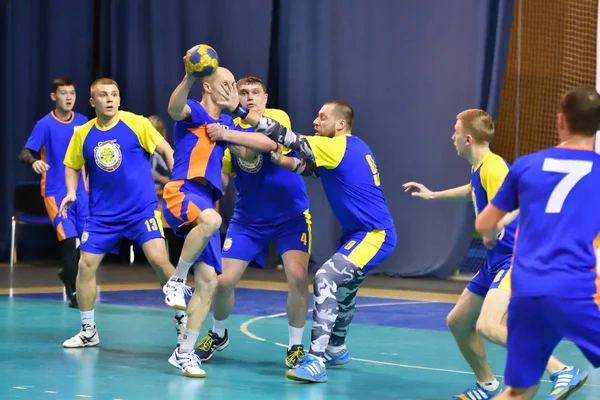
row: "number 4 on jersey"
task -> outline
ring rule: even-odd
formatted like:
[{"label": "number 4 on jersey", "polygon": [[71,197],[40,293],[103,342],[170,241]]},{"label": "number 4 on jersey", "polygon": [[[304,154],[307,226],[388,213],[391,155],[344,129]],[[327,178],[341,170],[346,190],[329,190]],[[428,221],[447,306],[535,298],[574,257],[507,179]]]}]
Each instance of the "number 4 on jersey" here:
[{"label": "number 4 on jersey", "polygon": [[585,176],[591,172],[593,163],[591,161],[575,160],[564,160],[560,159],[546,158],[543,164],[542,171],[553,172],[566,174],[558,183],[552,192],[548,200],[545,211],[547,213],[560,213],[567,197],[576,184]]}]

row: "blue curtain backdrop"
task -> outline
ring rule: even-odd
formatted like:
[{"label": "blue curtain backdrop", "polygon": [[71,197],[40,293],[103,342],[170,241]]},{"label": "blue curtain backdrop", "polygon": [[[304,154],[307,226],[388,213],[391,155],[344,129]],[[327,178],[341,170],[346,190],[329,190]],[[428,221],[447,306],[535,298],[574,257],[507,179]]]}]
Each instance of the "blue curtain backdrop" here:
[{"label": "blue curtain backdrop", "polygon": [[[230,68],[237,78],[251,73],[267,80],[270,94],[269,105],[287,110],[297,131],[312,133],[312,121],[323,102],[333,98],[349,101],[355,109],[356,121],[353,133],[365,139],[375,154],[388,204],[399,234],[396,252],[376,271],[406,276],[447,276],[457,268],[469,244],[473,223],[472,205],[418,201],[402,192],[401,183],[416,179],[437,190],[469,182],[469,165],[457,157],[450,138],[457,113],[466,108],[483,108],[495,115],[499,104],[512,16],[513,1],[378,0],[258,0],[251,3],[234,0],[184,0],[173,2],[157,0],[55,0],[47,3],[34,0],[5,0],[2,10],[3,36],[0,65],[5,92],[0,109],[3,196],[0,206],[0,257],[8,257],[12,190],[17,182],[36,178],[31,169],[19,164],[16,157],[36,121],[51,109],[50,83],[57,76],[69,76],[79,85],[76,110],[92,117],[88,101],[88,85],[96,77],[107,76],[120,82],[123,108],[143,115],[158,114],[167,119],[166,108],[170,94],[183,75],[182,57],[186,49],[197,43],[209,43],[218,50],[222,65]],[[337,249],[339,229],[325,198],[319,181],[307,180],[314,225],[313,260],[320,264]],[[51,234],[45,239],[36,235],[22,252],[39,256],[42,241],[55,245]]]}]

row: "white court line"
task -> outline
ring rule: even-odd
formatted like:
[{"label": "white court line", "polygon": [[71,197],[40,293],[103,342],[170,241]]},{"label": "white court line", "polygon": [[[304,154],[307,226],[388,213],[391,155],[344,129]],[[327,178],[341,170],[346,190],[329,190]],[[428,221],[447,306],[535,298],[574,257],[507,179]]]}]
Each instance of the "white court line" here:
[{"label": "white court line", "polygon": [[[402,368],[423,370],[468,375],[474,375],[474,372],[428,367],[394,363],[366,359],[356,358],[351,359],[358,361],[371,364],[398,367]],[[250,332],[248,328],[252,323],[265,319],[284,317],[288,314],[284,312],[265,316],[261,316],[250,319],[240,325],[240,331],[244,334],[252,339],[273,344],[287,349],[288,345],[262,338]],[[412,301],[408,302],[381,303],[360,305],[355,306],[358,308],[396,306],[405,305],[426,304],[443,303],[445,302],[429,301]],[[600,385],[587,383],[583,386],[600,387]],[[499,378],[503,378],[503,375],[494,375]],[[542,380],[542,382],[552,382],[548,380]],[[312,308],[307,311],[312,313]]]}]

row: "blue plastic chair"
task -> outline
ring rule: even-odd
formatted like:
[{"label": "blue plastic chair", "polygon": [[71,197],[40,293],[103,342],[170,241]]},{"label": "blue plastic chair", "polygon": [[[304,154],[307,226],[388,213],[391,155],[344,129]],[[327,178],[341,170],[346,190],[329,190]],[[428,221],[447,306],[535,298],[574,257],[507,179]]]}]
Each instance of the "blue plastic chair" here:
[{"label": "blue plastic chair", "polygon": [[31,225],[41,225],[52,224],[47,212],[41,193],[40,183],[35,181],[21,182],[14,187],[13,198],[14,203],[13,210],[13,214],[11,222],[11,242],[10,267],[17,263],[17,227],[20,225],[30,224]]}]

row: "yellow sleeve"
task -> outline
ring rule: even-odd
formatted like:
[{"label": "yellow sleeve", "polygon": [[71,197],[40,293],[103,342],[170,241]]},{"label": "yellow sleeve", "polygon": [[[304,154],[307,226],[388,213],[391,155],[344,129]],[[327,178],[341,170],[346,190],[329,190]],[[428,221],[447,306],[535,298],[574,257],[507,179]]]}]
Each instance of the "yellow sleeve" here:
[{"label": "yellow sleeve", "polygon": [[483,164],[480,171],[481,183],[487,194],[488,203],[493,199],[500,188],[509,170],[507,165],[501,157],[494,157]]},{"label": "yellow sleeve", "polygon": [[164,139],[162,135],[154,128],[149,120],[143,116],[132,114],[134,113],[120,111],[120,118],[131,128],[138,138],[141,145],[149,154],[153,154],[156,148]]},{"label": "yellow sleeve", "polygon": [[85,164],[85,160],[83,156],[83,144],[86,137],[94,122],[90,124],[89,122],[84,125],[78,128],[74,133],[69,143],[65,156],[63,163],[67,166],[75,170],[80,170],[83,166]]},{"label": "yellow sleeve", "polygon": [[232,158],[231,153],[229,148],[226,148],[224,154],[222,161],[223,166],[222,167],[222,172],[227,174],[231,176],[235,175],[235,171],[234,167],[232,163]]},{"label": "yellow sleeve", "polygon": [[346,150],[347,140],[346,136],[336,138],[332,138],[319,136],[304,136],[310,146],[314,157],[315,163],[317,167],[324,167],[328,169],[334,169],[340,164],[344,156]]}]

